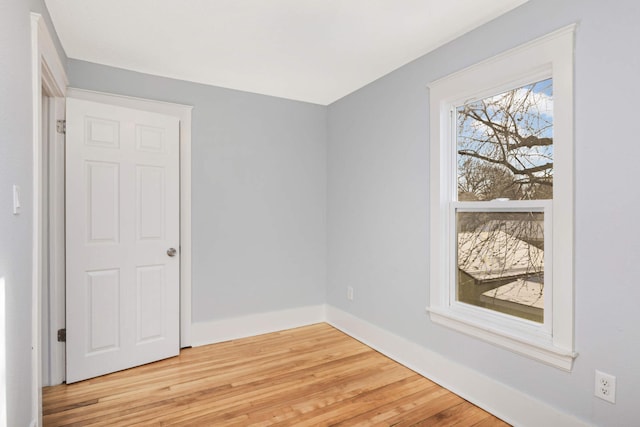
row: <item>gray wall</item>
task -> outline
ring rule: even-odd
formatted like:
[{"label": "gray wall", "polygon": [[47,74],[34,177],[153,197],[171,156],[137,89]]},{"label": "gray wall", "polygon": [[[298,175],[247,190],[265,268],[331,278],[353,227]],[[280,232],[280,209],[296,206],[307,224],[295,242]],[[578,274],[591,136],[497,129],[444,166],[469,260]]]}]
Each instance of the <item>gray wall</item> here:
[{"label": "gray wall", "polygon": [[70,85],[74,87],[193,105],[192,145],[193,321],[198,322],[324,303],[326,278],[326,107],[142,74],[70,59],[68,66]]},{"label": "gray wall", "polygon": [[[3,0],[0,4],[0,277],[5,279],[5,288],[0,290],[5,293],[5,307],[0,307],[0,314],[6,318],[6,348],[7,426],[27,426],[31,421],[32,382],[31,367],[31,283],[32,199],[32,103],[31,74],[31,46],[30,11],[42,13],[50,29],[50,21],[42,0]],[[16,217],[12,213],[12,184],[19,184],[22,190],[22,213]]]},{"label": "gray wall", "polygon": [[[640,224],[637,213],[640,202],[635,176],[640,149],[634,125],[638,120],[640,61],[640,4],[634,0],[609,2],[577,0],[532,0],[521,7],[386,76],[329,106],[328,187],[328,303],[417,343],[589,422],[610,426],[627,426],[640,424],[640,364],[637,357],[640,346],[638,303],[640,299]],[[580,354],[569,374],[431,323],[426,313],[429,281],[428,178],[429,111],[428,82],[568,24],[578,22],[575,53],[575,343]],[[593,397],[594,368],[617,376],[617,401],[615,406]],[[345,299],[347,286],[355,287],[355,301]]]}]

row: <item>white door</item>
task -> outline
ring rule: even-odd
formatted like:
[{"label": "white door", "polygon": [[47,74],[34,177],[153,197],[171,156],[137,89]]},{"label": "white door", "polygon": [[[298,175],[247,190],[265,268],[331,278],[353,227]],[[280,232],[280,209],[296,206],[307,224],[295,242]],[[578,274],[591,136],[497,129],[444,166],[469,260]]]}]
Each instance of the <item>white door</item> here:
[{"label": "white door", "polygon": [[66,381],[70,383],[177,355],[179,350],[179,121],[175,117],[71,98],[67,98],[66,197],[66,215],[67,275],[66,288],[67,370]]}]

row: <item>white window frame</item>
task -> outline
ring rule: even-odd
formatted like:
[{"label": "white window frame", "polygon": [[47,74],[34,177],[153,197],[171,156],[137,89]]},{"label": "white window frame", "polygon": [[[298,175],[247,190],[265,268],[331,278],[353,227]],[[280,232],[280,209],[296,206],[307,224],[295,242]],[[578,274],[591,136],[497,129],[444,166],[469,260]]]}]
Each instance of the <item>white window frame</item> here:
[{"label": "white window frame", "polygon": [[[574,350],[573,215],[573,59],[575,25],[571,25],[434,82],[430,84],[430,248],[430,299],[427,309],[433,322],[484,340],[566,371],[570,371],[576,354]],[[554,196],[552,201],[457,202],[457,178],[455,148],[455,108],[464,104],[549,78],[553,78],[554,120]],[[545,290],[544,323],[538,323],[456,301],[456,247],[455,210],[544,211],[545,249]]]}]

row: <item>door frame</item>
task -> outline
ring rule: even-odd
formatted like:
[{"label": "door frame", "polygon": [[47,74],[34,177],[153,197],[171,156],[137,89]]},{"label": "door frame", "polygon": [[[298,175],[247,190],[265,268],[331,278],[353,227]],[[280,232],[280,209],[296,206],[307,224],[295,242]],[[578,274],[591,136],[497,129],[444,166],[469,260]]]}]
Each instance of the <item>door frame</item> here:
[{"label": "door frame", "polygon": [[40,308],[41,317],[42,373],[43,385],[54,385],[64,382],[64,366],[66,354],[65,344],[57,341],[57,331],[65,327],[65,227],[64,167],[65,143],[64,134],[57,131],[57,120],[65,120],[65,98],[53,95],[45,85],[43,89],[42,106],[43,111],[42,142],[41,149],[43,154],[41,168],[42,178],[42,189],[40,201],[43,203],[48,200],[41,213],[42,262]]}]

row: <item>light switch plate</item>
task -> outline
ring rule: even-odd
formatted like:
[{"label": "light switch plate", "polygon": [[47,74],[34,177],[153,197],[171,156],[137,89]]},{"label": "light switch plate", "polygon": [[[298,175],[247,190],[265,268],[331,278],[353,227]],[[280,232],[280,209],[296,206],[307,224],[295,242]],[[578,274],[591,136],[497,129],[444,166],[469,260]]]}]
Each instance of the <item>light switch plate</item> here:
[{"label": "light switch plate", "polygon": [[16,215],[20,214],[21,207],[20,196],[20,186],[14,184],[13,187],[13,214]]}]

